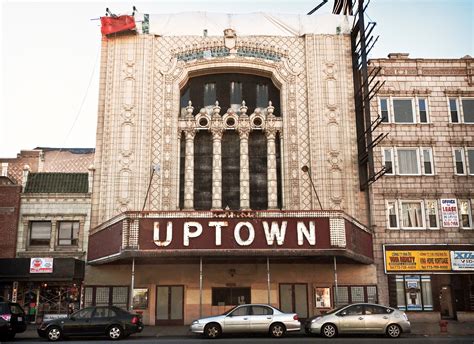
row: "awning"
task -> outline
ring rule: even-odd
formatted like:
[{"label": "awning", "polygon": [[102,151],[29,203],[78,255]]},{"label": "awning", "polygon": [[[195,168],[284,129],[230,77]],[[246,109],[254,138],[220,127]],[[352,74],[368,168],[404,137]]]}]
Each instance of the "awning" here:
[{"label": "awning", "polygon": [[40,282],[49,281],[76,281],[84,279],[84,273],[85,263],[84,261],[72,258],[53,258],[53,271],[50,273],[30,273],[30,268],[31,258],[2,258],[0,261],[0,281],[6,282],[7,281],[36,281]]}]

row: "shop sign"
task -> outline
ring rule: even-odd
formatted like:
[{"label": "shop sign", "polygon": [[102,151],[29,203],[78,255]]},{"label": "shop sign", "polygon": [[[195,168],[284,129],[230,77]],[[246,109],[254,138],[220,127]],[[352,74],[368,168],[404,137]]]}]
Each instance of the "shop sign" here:
[{"label": "shop sign", "polygon": [[454,271],[474,271],[474,251],[451,251],[451,255],[452,269]]},{"label": "shop sign", "polygon": [[53,258],[31,258],[30,263],[30,273],[52,273],[53,271]]},{"label": "shop sign", "polygon": [[441,199],[441,201],[442,223],[443,227],[459,227],[459,220],[458,213],[457,200],[455,199]]},{"label": "shop sign", "polygon": [[419,250],[405,251],[399,250],[395,251],[387,250],[385,253],[385,266],[387,272],[400,271],[451,271],[450,255],[448,250]]}]

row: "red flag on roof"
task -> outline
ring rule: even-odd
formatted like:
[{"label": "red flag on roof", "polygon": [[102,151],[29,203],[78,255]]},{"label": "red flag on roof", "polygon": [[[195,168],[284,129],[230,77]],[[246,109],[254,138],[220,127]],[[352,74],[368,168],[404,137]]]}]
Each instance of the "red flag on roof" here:
[{"label": "red flag on roof", "polygon": [[134,17],[129,15],[123,15],[119,16],[113,16],[101,17],[101,34],[106,35],[123,31],[134,29],[136,28],[135,21]]}]

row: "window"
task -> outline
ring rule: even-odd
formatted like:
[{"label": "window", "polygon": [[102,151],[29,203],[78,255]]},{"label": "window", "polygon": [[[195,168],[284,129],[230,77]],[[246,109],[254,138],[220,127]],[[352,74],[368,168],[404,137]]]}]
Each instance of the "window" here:
[{"label": "window", "polygon": [[455,149],[454,150],[455,172],[457,174],[465,174],[465,169],[464,152],[463,148],[457,148]]},{"label": "window", "polygon": [[391,228],[398,228],[398,222],[397,209],[396,202],[389,202],[387,203],[388,215],[388,227]]},{"label": "window", "polygon": [[269,99],[268,96],[268,85],[266,84],[257,84],[256,87],[256,106],[259,107],[264,108],[268,106]]},{"label": "window", "polygon": [[49,246],[50,242],[51,234],[51,221],[31,221],[30,224],[30,237],[29,244],[32,246]]},{"label": "window", "polygon": [[433,311],[433,301],[431,283],[431,276],[407,275],[397,275],[395,278],[395,291],[392,288],[391,292],[396,292],[397,300],[397,308],[406,311]]},{"label": "window", "polygon": [[90,319],[92,315],[94,308],[85,308],[87,309],[83,309],[75,313],[74,312],[74,317],[80,319]]},{"label": "window", "polygon": [[423,174],[426,175],[434,175],[433,160],[432,152],[431,148],[424,148],[422,149],[421,150],[422,154],[423,166]]},{"label": "window", "polygon": [[393,167],[393,149],[391,148],[383,148],[383,162],[382,162],[385,167],[386,171],[386,174],[390,175],[394,175],[395,173]]},{"label": "window", "polygon": [[94,318],[105,318],[114,317],[118,315],[111,309],[107,307],[97,307],[94,314]]},{"label": "window", "polygon": [[381,98],[380,101],[381,121],[387,123],[385,122],[389,122],[389,118],[388,103],[388,99],[386,98]]},{"label": "window", "polygon": [[204,106],[214,106],[215,103],[217,99],[216,92],[216,84],[214,83],[205,83],[204,86]]},{"label": "window", "polygon": [[234,111],[238,111],[240,108],[242,104],[242,83],[233,81],[230,84],[230,104]]},{"label": "window", "polygon": [[243,306],[238,308],[229,314],[229,315],[234,316],[245,316],[250,314],[250,307],[248,306]]},{"label": "window", "polygon": [[401,201],[401,220],[403,228],[420,228],[424,227],[422,209],[422,202],[418,201],[412,202]]},{"label": "window", "polygon": [[363,313],[363,306],[361,305],[356,305],[346,308],[343,312],[343,314],[346,315],[350,316],[351,315],[362,315]]},{"label": "window", "polygon": [[58,245],[67,246],[78,246],[79,228],[79,221],[63,221],[59,222]]},{"label": "window", "polygon": [[271,315],[273,314],[273,310],[271,308],[262,306],[252,306],[252,315]]},{"label": "window", "polygon": [[474,98],[449,98],[450,119],[452,123],[474,123]]},{"label": "window", "polygon": [[449,101],[450,114],[450,118],[452,123],[457,123],[459,122],[458,109],[457,103],[457,99],[453,98],[450,98]]},{"label": "window", "polygon": [[429,200],[427,201],[426,202],[426,207],[428,219],[428,227],[431,228],[439,228],[438,204],[439,203],[435,200]]},{"label": "window", "polygon": [[129,292],[128,286],[86,286],[84,292],[84,306],[115,306],[121,308],[125,310],[128,308]]},{"label": "window", "polygon": [[464,228],[471,228],[472,226],[471,210],[470,205],[470,201],[468,200],[459,200],[459,210],[461,222],[461,227]]},{"label": "window", "polygon": [[240,305],[239,304],[251,303],[250,288],[239,288],[229,287],[227,288],[212,288],[212,305],[215,306]]},{"label": "window", "polygon": [[403,175],[413,175],[420,174],[419,164],[419,160],[417,152],[417,149],[401,149],[397,149],[398,158],[397,163],[398,161],[398,174]]},{"label": "window", "polygon": [[468,171],[468,172],[470,175],[474,175],[474,148],[470,149],[469,148],[465,151],[467,151]]},{"label": "window", "polygon": [[420,123],[426,123],[428,122],[427,111],[427,106],[426,99],[422,98],[418,98],[418,107]]},{"label": "window", "polygon": [[387,314],[388,314],[392,311],[389,309],[384,307],[373,305],[364,305],[365,313],[365,315]]},{"label": "window", "polygon": [[413,108],[413,103],[411,99],[393,99],[393,103],[394,121],[396,123],[415,123],[415,118]]},{"label": "window", "polygon": [[415,97],[416,98],[393,98],[385,97],[383,98],[379,98],[379,105],[381,121],[385,123],[391,122],[392,123],[408,124],[413,123],[429,123],[428,99]]},{"label": "window", "polygon": [[387,171],[386,175],[434,175],[434,161],[432,148],[393,148],[382,148],[382,163],[385,167]]},{"label": "window", "polygon": [[[377,287],[373,285],[365,285],[361,286],[338,286],[337,291],[337,298],[335,298],[335,307],[352,303],[359,302],[366,302],[377,303]],[[333,296],[336,290],[333,286]]]}]

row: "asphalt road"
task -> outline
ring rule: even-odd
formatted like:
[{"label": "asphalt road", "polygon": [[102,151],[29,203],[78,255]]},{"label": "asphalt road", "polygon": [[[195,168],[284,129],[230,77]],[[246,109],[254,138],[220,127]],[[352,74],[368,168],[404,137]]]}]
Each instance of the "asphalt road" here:
[{"label": "asphalt road", "polygon": [[[181,343],[190,344],[237,344],[241,343],[250,344],[254,343],[261,344],[269,343],[288,344],[318,343],[335,344],[360,344],[358,343],[379,344],[387,343],[394,344],[474,344],[474,337],[455,337],[451,336],[423,337],[404,337],[397,339],[393,339],[381,337],[370,337],[356,336],[328,339],[317,337],[302,337],[290,336],[280,339],[275,339],[267,337],[226,337],[213,340],[205,339],[198,336],[166,337],[132,337],[125,340],[113,341],[97,338],[91,338],[69,339],[58,343],[69,344],[76,343],[91,344],[96,343],[135,344],[144,343],[177,344]],[[48,340],[34,339],[16,339],[15,341],[7,343],[48,343]]]}]

